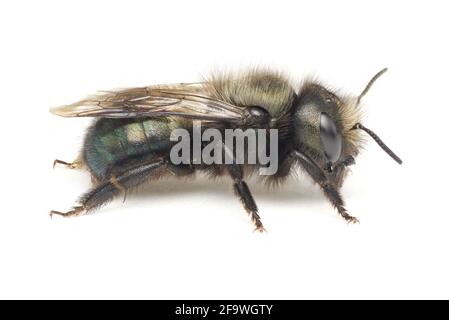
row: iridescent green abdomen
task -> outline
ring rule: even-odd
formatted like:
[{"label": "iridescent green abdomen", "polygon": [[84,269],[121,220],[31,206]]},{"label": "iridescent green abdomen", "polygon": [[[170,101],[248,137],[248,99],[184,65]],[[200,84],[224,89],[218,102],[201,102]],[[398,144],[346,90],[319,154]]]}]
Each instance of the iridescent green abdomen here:
[{"label": "iridescent green abdomen", "polygon": [[97,180],[101,180],[109,178],[111,167],[117,166],[130,160],[145,157],[157,156],[159,154],[165,154],[171,147],[170,135],[172,130],[180,126],[180,123],[164,119],[133,118],[127,119],[104,119],[97,120],[90,128],[84,142],[83,155],[84,160],[91,173],[94,175]]}]

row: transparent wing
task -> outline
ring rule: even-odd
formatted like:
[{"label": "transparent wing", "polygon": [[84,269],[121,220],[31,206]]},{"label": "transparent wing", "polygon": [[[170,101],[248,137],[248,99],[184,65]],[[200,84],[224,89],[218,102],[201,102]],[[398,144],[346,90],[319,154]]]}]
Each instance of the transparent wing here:
[{"label": "transparent wing", "polygon": [[162,117],[175,116],[193,119],[213,121],[226,121],[240,123],[243,121],[245,116],[244,109],[216,98],[210,95],[210,91],[206,83],[193,83],[189,84],[182,84],[155,86],[114,90],[110,91],[103,91],[72,104],[58,107],[50,109],[51,112],[57,115],[65,117],[94,117],[117,118],[148,117]]}]

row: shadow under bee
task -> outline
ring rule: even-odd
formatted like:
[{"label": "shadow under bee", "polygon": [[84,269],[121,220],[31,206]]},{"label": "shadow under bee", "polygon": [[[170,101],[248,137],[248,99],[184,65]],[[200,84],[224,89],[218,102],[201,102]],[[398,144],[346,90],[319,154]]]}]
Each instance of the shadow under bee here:
[{"label": "shadow under bee", "polygon": [[[175,200],[177,196],[190,195],[201,195],[215,199],[220,198],[229,200],[233,193],[232,189],[229,185],[229,181],[225,178],[219,178],[212,180],[202,175],[198,175],[195,179],[181,178],[171,178],[155,181],[151,181],[140,186],[136,189],[132,189],[128,195],[130,199],[148,200],[150,198],[165,198]],[[299,178],[290,178],[283,184],[278,187],[274,188],[267,194],[266,188],[254,179],[248,179],[254,194],[260,199],[272,202],[292,203],[305,202],[317,202],[322,201],[323,197],[318,189],[303,187],[303,184],[311,185],[312,183],[305,178],[301,177]],[[298,179],[301,180],[298,185]]]}]

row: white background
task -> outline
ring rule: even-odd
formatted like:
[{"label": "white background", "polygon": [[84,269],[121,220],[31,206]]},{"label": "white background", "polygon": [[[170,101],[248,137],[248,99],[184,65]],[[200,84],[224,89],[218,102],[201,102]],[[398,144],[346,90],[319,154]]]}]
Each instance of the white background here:
[{"label": "white background", "polygon": [[[0,3],[1,166],[0,249],[0,298],[248,298],[257,299],[288,298],[449,298],[449,243],[447,143],[448,80],[447,10],[442,2],[384,2],[336,1],[248,2],[227,0],[222,2],[168,1],[151,2],[147,1],[10,1]],[[361,225],[347,225],[328,204],[318,189],[303,175],[291,180],[280,190],[265,190],[254,182],[249,182],[269,234],[256,234],[227,180],[215,184],[203,179],[187,182],[165,181],[151,185],[125,202],[117,200],[94,215],[74,219],[48,218],[49,209],[66,210],[91,185],[87,173],[52,168],[53,158],[72,160],[80,149],[84,131],[90,120],[58,118],[48,112],[48,107],[72,102],[95,90],[163,83],[196,81],[211,70],[236,69],[261,65],[285,71],[299,82],[305,75],[315,74],[332,86],[357,95],[375,72],[386,66],[390,68],[364,99],[365,125],[377,132],[404,160],[403,166],[398,166],[370,140],[342,190],[350,212],[360,219]]]}]

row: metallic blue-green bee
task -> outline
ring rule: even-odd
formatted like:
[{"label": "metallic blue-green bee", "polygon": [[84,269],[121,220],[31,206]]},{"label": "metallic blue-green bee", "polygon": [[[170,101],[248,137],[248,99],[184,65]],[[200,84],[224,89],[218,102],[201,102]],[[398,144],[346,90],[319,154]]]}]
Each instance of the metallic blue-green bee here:
[{"label": "metallic blue-green bee", "polygon": [[353,164],[361,146],[361,132],[366,131],[397,163],[403,163],[375,134],[360,123],[360,101],[377,78],[386,71],[386,68],[374,76],[359,96],[340,96],[315,81],[306,81],[297,92],[285,77],[275,72],[255,70],[237,75],[230,74],[212,77],[209,81],[187,84],[162,85],[104,92],[86,98],[73,104],[52,109],[53,114],[65,117],[98,117],[87,132],[81,154],[73,163],[56,160],[54,164],[60,163],[72,168],[87,168],[94,182],[93,188],[80,197],[78,205],[68,212],[50,211],[66,217],[80,215],[98,207],[122,193],[141,184],[167,175],[186,176],[192,175],[197,171],[206,171],[210,176],[227,175],[232,179],[234,191],[241,201],[258,231],[264,231],[256,204],[245,181],[246,176],[255,172],[261,164],[250,165],[233,163],[229,164],[174,164],[170,158],[170,151],[175,143],[169,138],[174,129],[185,129],[191,133],[194,121],[201,121],[206,127],[221,130],[229,128],[278,130],[278,170],[274,175],[261,177],[267,184],[280,184],[296,166],[306,172],[320,187],[333,206],[346,221],[354,223],[359,221],[346,211],[340,190],[349,166]]}]

